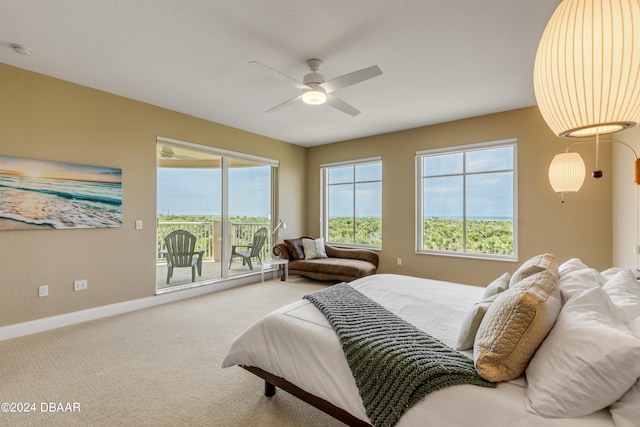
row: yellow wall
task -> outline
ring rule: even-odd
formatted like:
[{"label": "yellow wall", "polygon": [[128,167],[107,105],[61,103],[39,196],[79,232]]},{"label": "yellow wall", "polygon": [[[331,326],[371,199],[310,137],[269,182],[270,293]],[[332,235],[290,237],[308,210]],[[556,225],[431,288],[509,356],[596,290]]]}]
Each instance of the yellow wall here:
[{"label": "yellow wall", "polygon": [[638,244],[638,226],[639,187],[634,181],[634,160],[636,153],[640,154],[640,125],[622,132],[612,135],[613,139],[626,143],[633,149],[635,153],[621,144],[613,143],[613,165],[610,170],[604,171],[613,177],[613,265],[623,266],[635,269],[639,268],[639,257],[634,252],[633,247]]},{"label": "yellow wall", "polygon": [[[319,235],[320,183],[319,166],[324,163],[377,156],[381,156],[383,163],[383,247],[380,254],[380,272],[404,274],[479,285],[485,285],[505,271],[514,271],[518,263],[459,258],[430,255],[416,255],[415,248],[415,153],[420,150],[511,138],[518,138],[518,198],[519,262],[542,252],[554,253],[560,262],[576,256],[591,266],[602,269],[611,266],[612,237],[611,230],[611,181],[607,175],[599,181],[587,180],[579,193],[566,195],[564,204],[560,204],[560,195],[553,192],[548,181],[548,167],[554,155],[563,152],[568,142],[554,136],[544,122],[535,106],[507,112],[310,148],[307,157],[307,230],[312,235]],[[606,145],[600,154],[604,169],[610,162],[610,151]],[[582,153],[587,163],[592,162],[593,152]],[[397,266],[396,258],[402,258],[404,264]]]},{"label": "yellow wall", "polygon": [[[0,155],[110,167],[121,168],[123,173],[123,224],[121,228],[104,229],[0,231],[0,326],[155,295],[156,137],[162,136],[279,160],[279,216],[287,219],[288,233],[301,235],[305,216],[304,191],[305,149],[279,141],[23,70],[0,64]],[[89,291],[72,292],[74,279],[88,279]],[[39,285],[49,285],[49,297],[39,298],[36,291]],[[137,218],[144,221],[144,230],[136,231],[134,225]]]},{"label": "yellow wall", "polygon": [[[424,149],[518,137],[519,199],[519,261],[542,252],[552,252],[562,261],[576,256],[597,268],[607,268],[612,262],[612,210],[610,173],[601,180],[588,179],[580,193],[567,195],[564,205],[548,185],[547,168],[554,155],[563,151],[567,143],[552,135],[534,107],[306,149],[268,138],[5,65],[0,64],[0,155],[119,168],[123,169],[123,226],[117,229],[0,231],[0,326],[151,296],[155,294],[155,219],[156,215],[155,150],[156,137],[161,136],[279,160],[278,195],[278,216],[288,223],[280,238],[319,234],[319,165],[323,163],[377,156],[383,158],[383,245],[379,272],[406,274],[483,285],[505,271],[514,271],[518,263],[477,260],[415,254],[414,221],[415,195],[415,152]],[[89,291],[72,292],[73,279],[89,279]],[[604,171],[610,169],[610,151],[603,146],[602,161]],[[50,297],[37,298],[37,286],[48,284]],[[580,149],[586,161],[593,162],[593,150]],[[144,220],[145,228],[137,232],[134,226],[137,219]],[[403,266],[396,266],[397,257],[403,258]]]}]

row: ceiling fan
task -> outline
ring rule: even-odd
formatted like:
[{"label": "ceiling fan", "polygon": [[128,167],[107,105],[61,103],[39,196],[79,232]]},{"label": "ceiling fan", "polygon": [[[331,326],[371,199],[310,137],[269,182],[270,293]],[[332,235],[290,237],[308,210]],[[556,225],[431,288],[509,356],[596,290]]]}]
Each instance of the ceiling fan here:
[{"label": "ceiling fan", "polygon": [[157,151],[160,158],[166,160],[195,160],[195,158],[186,155],[176,154],[175,150],[171,146],[161,145],[163,146],[158,145]]},{"label": "ceiling fan", "polygon": [[377,65],[372,66],[356,71],[325,81],[323,75],[317,72],[322,62],[320,59],[310,59],[305,62],[312,71],[305,75],[302,82],[292,78],[268,66],[256,61],[251,61],[250,64],[254,64],[266,70],[275,76],[286,81],[290,84],[303,91],[300,95],[285,101],[269,109],[265,112],[273,112],[301,100],[305,103],[311,105],[318,105],[326,103],[334,108],[339,110],[352,116],[357,116],[361,112],[351,105],[337,97],[332,93],[338,90],[367,80],[382,74],[382,72]]}]

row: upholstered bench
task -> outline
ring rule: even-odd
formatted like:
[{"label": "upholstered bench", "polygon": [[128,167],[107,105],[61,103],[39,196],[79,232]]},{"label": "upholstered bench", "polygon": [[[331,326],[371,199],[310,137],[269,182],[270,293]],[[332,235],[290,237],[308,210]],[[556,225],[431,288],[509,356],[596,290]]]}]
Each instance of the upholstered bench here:
[{"label": "upholstered bench", "polygon": [[288,269],[289,275],[294,274],[301,275],[315,280],[326,281],[343,281],[347,282],[376,273],[378,264],[378,254],[372,250],[336,247],[325,243],[322,239],[316,239],[309,237],[303,237],[298,239],[289,239],[276,245],[273,249],[274,256],[289,260]]}]

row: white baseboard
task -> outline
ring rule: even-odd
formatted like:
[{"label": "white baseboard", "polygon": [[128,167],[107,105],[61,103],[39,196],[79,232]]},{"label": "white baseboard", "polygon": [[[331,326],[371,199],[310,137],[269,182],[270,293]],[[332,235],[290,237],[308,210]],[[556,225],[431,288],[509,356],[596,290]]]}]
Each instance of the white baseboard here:
[{"label": "white baseboard", "polygon": [[0,341],[54,329],[88,321],[112,316],[168,303],[198,296],[256,282],[256,278],[251,276],[223,281],[174,292],[168,292],[153,296],[78,311],[20,323],[0,327]]}]

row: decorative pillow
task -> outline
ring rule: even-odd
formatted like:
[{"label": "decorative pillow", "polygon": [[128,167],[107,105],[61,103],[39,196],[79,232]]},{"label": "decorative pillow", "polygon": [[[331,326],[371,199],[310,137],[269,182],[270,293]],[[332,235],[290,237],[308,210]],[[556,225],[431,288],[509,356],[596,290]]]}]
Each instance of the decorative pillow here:
[{"label": "decorative pillow", "polygon": [[640,316],[640,283],[636,278],[633,272],[629,269],[622,269],[603,285],[603,288],[614,304],[625,313],[625,324]]},{"label": "decorative pillow", "polygon": [[474,345],[474,358],[477,371],[481,377],[494,382],[511,380],[521,375],[538,347],[554,324],[561,307],[561,298],[556,273],[550,270],[543,270],[520,281],[498,296],[488,310],[479,327]]},{"label": "decorative pillow", "polygon": [[622,314],[600,286],[586,290],[571,298],[563,307],[555,325],[534,356],[526,370],[527,382],[525,390],[525,400],[529,409],[541,415],[551,417],[581,417],[607,407],[624,395],[640,376],[640,364],[638,360],[640,353],[640,341],[619,318]]},{"label": "decorative pillow", "polygon": [[531,258],[521,265],[512,276],[510,280],[510,287],[526,278],[535,274],[547,270],[551,270],[557,277],[558,273],[558,266],[554,255],[546,253]]},{"label": "decorative pillow", "polygon": [[317,258],[326,258],[328,257],[326,253],[325,246],[324,238],[320,237],[320,238],[315,239]]},{"label": "decorative pillow", "polygon": [[304,254],[304,259],[312,259],[317,258],[317,253],[315,241],[314,239],[306,238],[301,238],[302,242]]},{"label": "decorative pillow", "polygon": [[298,238],[299,239],[285,239],[284,242],[287,247],[292,254],[294,258],[294,260],[298,260],[305,259],[305,255],[304,250],[302,243],[302,239]]},{"label": "decorative pillow", "polygon": [[302,238],[302,242],[304,251],[304,259],[328,258],[324,247],[324,239],[322,238],[315,239],[307,238]]},{"label": "decorative pillow", "polygon": [[483,299],[487,298],[502,292],[506,290],[509,286],[511,275],[507,272],[502,275],[489,284],[486,288],[483,294]]},{"label": "decorative pillow", "polygon": [[473,348],[476,335],[482,320],[490,306],[500,294],[496,293],[474,304],[472,308],[466,314],[462,321],[459,331],[456,347],[457,350],[467,350]]}]

